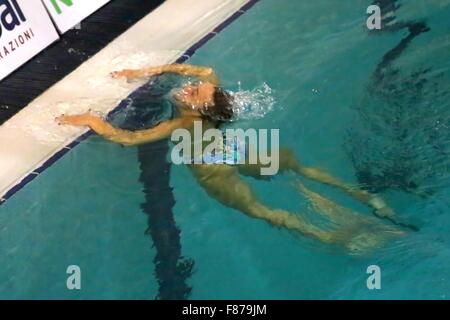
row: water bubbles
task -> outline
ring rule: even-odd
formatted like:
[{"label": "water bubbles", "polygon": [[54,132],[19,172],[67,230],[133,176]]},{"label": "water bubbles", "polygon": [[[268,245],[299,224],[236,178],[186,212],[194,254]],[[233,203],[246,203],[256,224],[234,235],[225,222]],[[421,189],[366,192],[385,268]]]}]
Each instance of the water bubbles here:
[{"label": "water bubbles", "polygon": [[233,107],[233,111],[235,115],[236,120],[240,120],[261,119],[267,114],[272,111],[275,105],[275,100],[272,88],[266,83],[261,84],[263,85],[258,86],[251,90],[242,90],[240,81],[238,83],[238,91],[234,92],[232,91],[230,92],[234,99]]}]

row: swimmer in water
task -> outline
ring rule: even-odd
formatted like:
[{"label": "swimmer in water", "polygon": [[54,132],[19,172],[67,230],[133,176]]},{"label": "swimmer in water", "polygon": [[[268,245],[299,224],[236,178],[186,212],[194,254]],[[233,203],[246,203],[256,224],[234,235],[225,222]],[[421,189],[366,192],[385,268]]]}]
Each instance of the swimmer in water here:
[{"label": "swimmer in water", "polygon": [[[303,184],[298,189],[313,203],[313,207],[336,223],[337,229],[327,230],[315,226],[299,215],[284,210],[271,208],[261,202],[254,194],[250,187],[240,176],[243,175],[261,179],[266,177],[260,175],[261,164],[190,164],[189,167],[199,183],[209,195],[226,206],[238,210],[251,217],[264,220],[274,226],[282,227],[319,240],[326,243],[338,244],[352,251],[364,251],[369,247],[376,247],[392,234],[400,234],[392,228],[378,226],[383,224],[375,219],[364,218],[361,214],[356,220],[357,215],[308,190]],[[100,117],[89,112],[81,115],[62,115],[56,119],[59,124],[79,126],[87,126],[106,139],[127,146],[132,146],[169,138],[174,130],[182,128],[192,131],[195,121],[201,121],[203,130],[217,127],[222,123],[233,119],[233,97],[220,87],[219,79],[212,68],[182,64],[172,64],[135,70],[125,70],[111,73],[112,78],[124,78],[131,80],[169,73],[198,78],[198,83],[186,85],[174,91],[173,97],[177,106],[177,117],[163,122],[150,129],[135,131],[129,131],[117,128]],[[293,152],[287,149],[280,149],[280,172],[291,171],[306,178],[323,183],[341,190],[347,194],[373,208],[376,215],[394,220],[394,214],[380,197],[347,184],[319,169],[302,165],[296,158]],[[365,228],[369,225],[377,225],[379,228]],[[363,230],[378,230],[372,233]]]}]

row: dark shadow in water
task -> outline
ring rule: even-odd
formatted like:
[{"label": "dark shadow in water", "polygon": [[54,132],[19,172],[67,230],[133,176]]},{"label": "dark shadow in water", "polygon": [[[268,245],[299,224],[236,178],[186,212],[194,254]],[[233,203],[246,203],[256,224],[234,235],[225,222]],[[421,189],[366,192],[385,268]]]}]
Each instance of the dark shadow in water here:
[{"label": "dark shadow in water", "polygon": [[170,171],[170,165],[166,160],[165,156],[168,152],[167,141],[161,141],[152,145],[148,145],[139,147],[139,158],[141,170],[141,175],[140,179],[144,186],[146,201],[140,206],[148,216],[148,228],[146,234],[150,235],[156,249],[156,255],[154,259],[156,276],[158,281],[159,287],[158,299],[169,300],[178,300],[187,299],[192,289],[185,281],[191,276],[194,263],[192,259],[186,259],[181,256],[180,231],[176,225],[172,211],[172,208],[175,202],[173,196],[172,189],[169,185]]},{"label": "dark shadow in water", "polygon": [[448,89],[441,86],[443,73],[437,74],[428,68],[419,68],[412,72],[406,72],[394,66],[395,61],[401,56],[416,37],[430,30],[424,22],[397,22],[396,11],[399,7],[397,0],[375,1],[381,8],[382,13],[388,20],[381,23],[386,27],[370,33],[383,32],[392,32],[407,28],[409,33],[399,44],[385,54],[373,73],[365,98],[356,108],[359,115],[359,124],[350,129],[346,142],[346,150],[356,170],[359,183],[371,192],[379,192],[389,189],[399,189],[425,196],[432,191],[419,188],[421,184],[432,181],[448,169],[448,148],[449,136],[446,129],[450,125],[448,111]]},{"label": "dark shadow in water", "polygon": [[399,44],[391,50],[384,55],[381,62],[377,66],[376,70],[374,74],[375,80],[379,82],[383,76],[383,72],[386,68],[390,67],[395,60],[398,59],[412,41],[412,40],[418,36],[422,33],[430,31],[426,24],[422,22],[413,23],[405,24],[402,26],[408,28],[409,33],[408,36],[401,40]]},{"label": "dark shadow in water", "polygon": [[[145,234],[150,235],[156,251],[154,260],[155,272],[159,287],[156,299],[167,300],[183,300],[189,298],[192,288],[186,283],[193,271],[194,261],[183,257],[181,252],[180,231],[176,224],[172,210],[175,201],[170,184],[170,177],[171,165],[166,159],[169,149],[168,140],[138,146],[138,156],[140,164],[141,173],[140,177],[145,195],[145,202],[141,204],[141,208],[148,217],[148,228]],[[172,81],[165,79],[165,81],[154,80],[140,89],[126,100],[123,104],[108,117],[110,121],[121,128],[131,130],[143,129],[155,126],[161,121],[171,117],[171,105],[164,97],[173,85]]]},{"label": "dark shadow in water", "polygon": [[383,70],[390,66],[394,61],[400,57],[400,56],[412,41],[415,38],[422,33],[430,31],[430,30],[424,22],[401,22],[397,21],[396,11],[401,7],[397,0],[378,0],[373,2],[374,5],[378,5],[380,7],[382,18],[382,28],[379,30],[375,29],[368,32],[371,34],[376,34],[390,32],[396,32],[407,28],[409,32],[408,36],[401,40],[399,44],[384,55],[381,62],[377,66],[376,70],[374,74],[375,82],[379,81],[382,74]]},{"label": "dark shadow in water", "polygon": [[359,117],[358,122],[354,124],[348,135],[346,148],[356,170],[359,182],[372,192],[381,192],[387,189],[398,189],[424,196],[430,193],[445,180],[438,181],[447,175],[449,162],[450,120],[449,107],[450,95],[447,89],[442,86],[443,73],[434,73],[429,69],[423,69],[410,73],[406,73],[396,69],[385,70],[381,81],[373,83],[371,89],[356,108]]}]

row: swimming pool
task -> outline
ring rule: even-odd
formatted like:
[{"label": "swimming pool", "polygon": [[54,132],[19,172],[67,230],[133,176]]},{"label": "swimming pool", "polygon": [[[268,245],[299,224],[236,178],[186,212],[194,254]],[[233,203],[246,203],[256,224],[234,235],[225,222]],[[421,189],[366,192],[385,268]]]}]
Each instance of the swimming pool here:
[{"label": "swimming pool", "polygon": [[[388,201],[402,217],[420,226],[420,230],[367,256],[355,257],[333,248],[297,237],[218,204],[199,187],[185,166],[169,166],[162,158],[169,150],[167,142],[136,148],[124,148],[91,136],[53,165],[15,196],[0,207],[0,249],[3,268],[0,272],[0,298],[42,299],[152,299],[157,296],[198,299],[316,299],[447,298],[450,293],[449,208],[448,160],[449,120],[447,92],[449,77],[449,24],[450,1],[408,1],[395,11],[397,22],[424,21],[430,30],[413,37],[406,48],[396,49],[397,56],[388,55],[410,34],[408,27],[371,34],[365,27],[367,1],[340,2],[325,0],[306,2],[282,0],[263,0],[199,49],[187,62],[215,67],[226,88],[248,90],[269,86],[263,95],[273,97],[275,103],[263,118],[250,115],[235,125],[245,128],[280,128],[281,145],[291,147],[303,163],[324,168],[348,182],[362,182],[383,191]],[[283,175],[270,182],[247,180],[268,204],[295,212],[307,210],[307,201],[290,187],[291,175]],[[162,110],[158,93],[149,88],[132,97],[130,106],[138,110],[150,110],[145,119],[152,123]],[[309,182],[311,188],[366,215],[368,210],[334,190]],[[66,267],[75,263],[83,272],[82,291],[69,291],[66,287]],[[367,290],[367,266],[379,265],[382,271],[382,290]],[[394,141],[398,128],[406,132],[404,140]],[[382,62],[389,59],[381,77],[376,72]],[[365,163],[378,174],[364,172]],[[115,117],[132,116],[124,110]],[[400,169],[405,171],[399,177],[393,174]]]}]

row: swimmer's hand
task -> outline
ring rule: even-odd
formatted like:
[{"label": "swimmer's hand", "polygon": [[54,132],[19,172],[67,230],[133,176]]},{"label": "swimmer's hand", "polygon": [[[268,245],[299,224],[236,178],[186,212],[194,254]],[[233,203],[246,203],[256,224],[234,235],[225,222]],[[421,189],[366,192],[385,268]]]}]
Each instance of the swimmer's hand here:
[{"label": "swimmer's hand", "polygon": [[138,69],[127,69],[119,71],[115,71],[110,74],[112,78],[118,79],[119,78],[125,78],[128,80],[137,79],[139,78],[150,77],[162,74],[163,72],[162,68],[160,67],[148,67],[150,68]]},{"label": "swimmer's hand", "polygon": [[396,214],[395,213],[384,201],[381,197],[375,195],[369,200],[369,204],[374,210],[374,214],[380,218],[391,218],[389,219],[395,218]]},{"label": "swimmer's hand", "polygon": [[139,70],[124,69],[126,70],[119,71],[115,71],[110,74],[112,78],[118,79],[119,78],[125,78],[129,79],[138,78],[140,73]]},{"label": "swimmer's hand", "polygon": [[64,115],[64,114],[54,119],[59,125],[63,125],[84,126],[88,126],[91,124],[92,120],[95,117],[89,112],[86,113],[78,115]]}]

